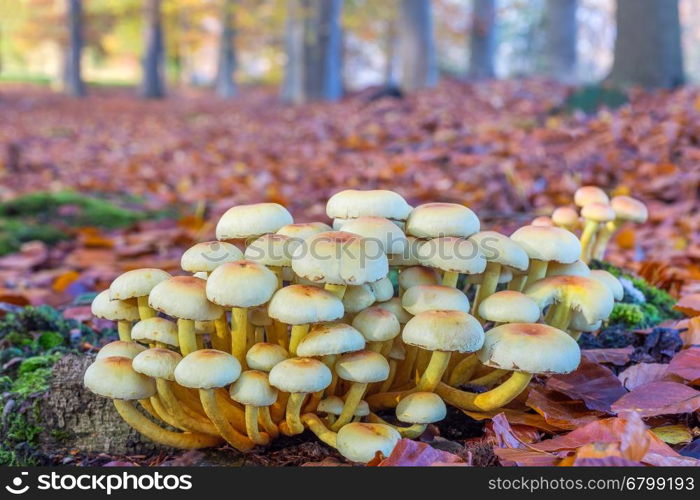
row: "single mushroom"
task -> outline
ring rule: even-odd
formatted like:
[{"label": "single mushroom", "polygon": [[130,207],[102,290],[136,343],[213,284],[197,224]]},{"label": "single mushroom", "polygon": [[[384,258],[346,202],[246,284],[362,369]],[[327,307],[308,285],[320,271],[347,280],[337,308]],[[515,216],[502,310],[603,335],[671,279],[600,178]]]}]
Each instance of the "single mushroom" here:
[{"label": "single mushroom", "polygon": [[377,302],[384,302],[389,300],[394,297],[394,286],[390,278],[387,276],[374,282],[367,283],[371,289],[375,296]]},{"label": "single mushroom", "polygon": [[534,226],[547,227],[551,227],[556,226],[550,216],[536,216],[530,223],[530,225]]},{"label": "single mushroom", "polygon": [[596,186],[589,186],[580,187],[574,194],[574,202],[578,207],[582,207],[591,203],[609,204],[610,200],[606,193],[600,188]]},{"label": "single mushroom", "polygon": [[[444,419],[446,415],[447,409],[445,404],[441,397],[434,393],[430,392],[415,392],[408,395],[399,402],[395,411],[397,420],[411,425],[406,427],[393,426],[403,438],[415,439],[421,436],[425,432],[427,425],[438,422]],[[370,414],[369,422],[388,424],[380,418],[374,414]]]},{"label": "single mushroom", "polygon": [[326,213],[328,217],[334,220],[334,228],[340,228],[346,221],[364,216],[373,216],[387,218],[401,228],[413,208],[397,193],[386,190],[345,190],[335,194],[329,198],[326,207]]},{"label": "single mushroom", "polygon": [[468,298],[462,291],[456,288],[442,285],[419,285],[407,289],[401,300],[403,308],[412,315],[431,310],[452,310],[456,311],[469,312],[470,307]]},{"label": "single mushroom", "polygon": [[401,437],[398,431],[392,427],[384,424],[370,423],[354,422],[343,426],[338,432],[335,439],[336,447],[340,454],[350,461],[361,463],[366,463],[374,459],[379,452],[383,457],[387,457],[391,454]]},{"label": "single mushroom", "polygon": [[580,239],[581,247],[581,260],[586,263],[590,261],[591,256],[596,234],[600,225],[613,221],[615,218],[615,212],[610,205],[599,203],[591,203],[584,206],[581,210],[581,214],[585,220],[584,228]]},{"label": "single mushroom", "polygon": [[548,265],[546,277],[565,275],[570,276],[581,276],[586,277],[590,275],[591,271],[587,264],[580,260],[574,261],[576,262],[565,264],[556,262],[552,262]]},{"label": "single mushroom", "polygon": [[593,256],[600,261],[604,256],[607,245],[615,232],[626,222],[645,223],[648,217],[648,211],[646,206],[640,201],[627,196],[614,196],[610,203],[611,207],[615,213],[615,219],[609,222],[599,231],[593,251]]},{"label": "single mushroom", "polygon": [[178,328],[176,323],[167,319],[158,317],[154,317],[142,320],[135,324],[132,329],[132,340],[146,343],[154,347],[166,348],[170,346],[175,348],[179,347]]},{"label": "single mushroom", "polygon": [[181,268],[185,271],[192,273],[205,273],[198,276],[206,279],[206,276],[220,265],[227,262],[231,262],[243,259],[243,252],[233,244],[226,242],[215,241],[197,243],[184,252],[181,258]]},{"label": "single mushroom", "polygon": [[153,288],[160,283],[171,278],[171,275],[165,271],[154,268],[144,268],[128,271],[122,274],[115,279],[110,286],[109,291],[109,298],[112,300],[135,300],[139,311],[140,319],[145,319],[156,316],[156,313],[149,304],[149,295]]},{"label": "single mushroom", "polygon": [[456,287],[460,274],[479,274],[485,271],[486,261],[478,245],[471,241],[457,237],[442,237],[429,240],[422,245],[419,250],[419,256],[423,265],[443,270],[442,284],[447,286]]},{"label": "single mushroom", "polygon": [[289,358],[289,353],[281,346],[277,344],[267,343],[256,343],[250,348],[246,354],[246,362],[248,367],[253,370],[268,372],[277,364],[282,361]]},{"label": "single mushroom", "polygon": [[380,353],[384,351],[388,352],[393,344],[393,340],[398,336],[401,330],[401,325],[395,315],[391,312],[378,306],[374,306],[366,309],[357,314],[353,321],[352,326],[359,331],[367,342],[367,349]]},{"label": "single mushroom", "polygon": [[369,284],[363,284],[361,285],[351,285],[347,287],[344,295],[342,301],[346,316],[345,317],[349,322],[355,314],[373,305],[376,301],[376,297],[372,289]]},{"label": "single mushroom", "polygon": [[406,221],[406,234],[425,239],[448,237],[467,238],[480,230],[480,222],[475,213],[464,205],[452,203],[427,203],[415,207]]},{"label": "single mushroom", "polygon": [[107,357],[125,357],[131,359],[146,349],[145,347],[136,342],[130,341],[125,341],[117,340],[109,343],[105,345],[97,352],[96,359],[97,360]]},{"label": "single mushroom", "polygon": [[[230,388],[230,398],[245,406],[245,417],[247,436],[258,445],[268,445],[271,437],[276,437],[278,433],[277,427],[272,420],[268,409],[277,400],[278,392],[269,383],[268,374],[262,371],[254,370],[248,370],[243,372]],[[258,423],[259,417],[262,422],[267,434],[261,434]]]},{"label": "single mushroom", "polygon": [[573,233],[579,228],[580,224],[579,215],[577,211],[570,207],[559,207],[552,212],[551,219],[555,226],[569,231]]},{"label": "single mushroom", "polygon": [[402,297],[406,290],[414,286],[423,285],[439,285],[441,280],[440,276],[437,270],[433,268],[417,265],[415,265],[402,269],[398,277],[399,289],[399,296]]},{"label": "single mushroom", "polygon": [[293,223],[293,218],[286,208],[276,203],[259,203],[235,206],[227,210],[221,217],[216,226],[216,240],[248,240],[267,233],[274,233],[284,226]]},{"label": "single mushroom", "polygon": [[291,262],[292,256],[296,248],[301,245],[303,241],[298,239],[288,237],[280,234],[269,233],[261,236],[250,243],[245,250],[245,259],[264,265],[272,271],[276,275],[278,283],[277,287],[282,289],[285,275],[285,270],[291,269]]},{"label": "single mushroom", "polygon": [[549,262],[572,263],[579,259],[581,252],[581,246],[577,237],[569,231],[555,227],[540,227],[531,225],[521,227],[512,234],[510,238],[524,249],[530,260],[527,277],[522,286],[529,285],[545,277]]},{"label": "single mushroom", "polygon": [[97,295],[93,300],[91,307],[92,314],[97,317],[117,322],[117,327],[120,341],[131,341],[132,322],[138,321],[140,317],[138,308],[128,302],[119,300],[110,300],[109,290],[105,290]]}]

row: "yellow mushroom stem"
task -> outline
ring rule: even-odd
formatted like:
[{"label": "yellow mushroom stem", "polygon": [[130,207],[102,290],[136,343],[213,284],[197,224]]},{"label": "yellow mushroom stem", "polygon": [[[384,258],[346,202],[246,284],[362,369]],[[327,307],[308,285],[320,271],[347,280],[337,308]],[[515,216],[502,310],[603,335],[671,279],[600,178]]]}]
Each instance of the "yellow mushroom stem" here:
[{"label": "yellow mushroom stem", "polygon": [[559,303],[554,304],[550,306],[551,310],[551,315],[548,314],[548,320],[547,324],[555,328],[566,331],[568,329],[572,316],[572,309],[570,306],[569,301],[565,299],[565,300]]},{"label": "yellow mushroom stem", "polygon": [[532,378],[532,374],[524,372],[513,372],[511,376],[505,381],[496,387],[486,392],[480,394],[466,391],[462,391],[443,383],[439,384],[436,393],[443,398],[445,402],[450,404],[463,410],[480,411],[491,411],[502,407],[510,402],[518,396],[522,391],[526,389]]},{"label": "yellow mushroom stem", "polygon": [[510,373],[506,370],[500,369],[495,369],[483,375],[473,379],[467,381],[468,384],[474,386],[479,386],[488,387],[496,383],[502,379],[505,374]]},{"label": "yellow mushroom stem", "polygon": [[254,343],[260,343],[265,342],[266,338],[265,326],[256,326],[255,328],[254,339]]},{"label": "yellow mushroom stem", "polygon": [[391,351],[393,347],[393,339],[389,340],[387,340],[382,342],[382,346],[380,352],[385,358],[388,358]]},{"label": "yellow mushroom stem", "polygon": [[220,411],[228,422],[237,430],[242,433],[245,433],[246,429],[244,410],[239,404],[231,399],[228,391],[224,388],[218,388],[214,390],[217,404]]},{"label": "yellow mushroom stem", "polygon": [[529,267],[527,276],[525,282],[522,287],[528,286],[537,281],[545,277],[547,271],[548,265],[548,261],[545,261],[537,259],[530,259]]},{"label": "yellow mushroom stem", "polygon": [[137,303],[139,315],[140,319],[142,320],[158,316],[157,315],[157,312],[149,306],[148,301],[148,296],[137,297]]},{"label": "yellow mushroom stem", "polygon": [[337,432],[343,426],[352,421],[355,412],[364,395],[368,385],[367,383],[353,382],[349,389],[345,395],[343,408],[341,413],[331,427],[332,430]]},{"label": "yellow mushroom stem", "polygon": [[235,429],[224,416],[218,405],[216,394],[214,389],[200,389],[199,392],[202,405],[207,415],[216,427],[223,438],[233,447],[239,451],[244,452],[250,451],[255,445],[253,441]]},{"label": "yellow mushroom stem", "polygon": [[337,284],[325,283],[324,289],[336,295],[339,299],[343,299],[347,286],[343,284]]},{"label": "yellow mushroom stem", "polygon": [[171,386],[172,382],[161,378],[156,379],[158,395],[165,407],[177,422],[185,429],[211,435],[218,436],[218,429],[208,420],[203,417],[198,418],[185,410],[185,406],[177,400]]},{"label": "yellow mushroom stem", "polygon": [[597,221],[590,220],[586,220],[580,240],[581,246],[581,254],[580,259],[585,263],[589,263],[592,250],[592,247],[595,241],[595,237],[599,224]]},{"label": "yellow mushroom stem", "polygon": [[397,360],[393,359],[389,359],[389,374],[386,380],[381,383],[374,393],[381,392],[385,392],[389,391],[393,384],[396,376],[397,368],[398,364]]},{"label": "yellow mushroom stem", "polygon": [[376,410],[382,410],[395,408],[402,398],[413,392],[410,390],[398,390],[398,391],[378,393],[367,397],[366,400],[371,409]]},{"label": "yellow mushroom stem", "polygon": [[471,354],[457,364],[452,371],[448,380],[448,384],[454,387],[460,386],[467,382],[472,376],[476,370],[479,364],[478,358],[475,354]]},{"label": "yellow mushroom stem", "polygon": [[247,405],[245,407],[245,413],[246,431],[249,438],[255,443],[259,445],[267,445],[270,441],[270,436],[267,434],[260,433],[258,421],[259,415],[259,409],[257,406]]},{"label": "yellow mushroom stem", "polygon": [[472,308],[472,315],[483,323],[483,321],[478,314],[479,307],[482,301],[491,295],[496,291],[501,272],[502,266],[500,263],[492,261],[488,261],[482,276],[481,284],[478,285],[476,294]]},{"label": "yellow mushroom stem", "polygon": [[612,237],[620,226],[622,221],[615,219],[617,220],[610,221],[600,227],[598,233],[595,237],[595,242],[592,253],[592,257],[598,260],[603,260],[607,246]]},{"label": "yellow mushroom stem", "polygon": [[384,345],[382,341],[372,341],[367,343],[367,349],[369,350],[377,353],[381,353],[382,350]]},{"label": "yellow mushroom stem", "polygon": [[259,422],[263,427],[272,440],[279,436],[279,430],[276,424],[272,419],[270,411],[270,407],[267,406],[259,408]]},{"label": "yellow mushroom stem", "polygon": [[374,413],[371,412],[367,418],[367,421],[371,423],[377,423],[387,425],[395,429],[403,438],[416,439],[424,433],[427,427],[427,424],[414,424],[407,427],[397,426],[389,423]]},{"label": "yellow mushroom stem", "polygon": [[310,324],[303,324],[301,325],[293,325],[291,331],[291,335],[289,343],[289,351],[292,356],[296,356],[296,351],[299,344],[307,334],[310,328]]},{"label": "yellow mushroom stem", "polygon": [[273,421],[278,423],[285,420],[286,408],[288,400],[290,394],[286,392],[279,391],[277,401],[271,406],[270,411]]},{"label": "yellow mushroom stem", "polygon": [[221,444],[221,437],[197,433],[185,432],[175,432],[164,429],[141,414],[130,401],[114,400],[114,404],[117,411],[126,423],[143,435],[149,439],[161,445],[185,449],[194,449],[212,447]]},{"label": "yellow mushroom stem", "polygon": [[120,341],[127,341],[125,342],[131,341],[131,332],[132,326],[131,322],[124,320],[119,320],[117,323],[118,336]]},{"label": "yellow mushroom stem", "polygon": [[212,338],[212,343],[215,348],[226,352],[230,352],[231,344],[230,334],[227,321],[226,314],[222,312],[222,315],[214,321],[215,334]]},{"label": "yellow mushroom stem", "polygon": [[[338,380],[337,374],[334,369],[337,357],[337,355],[326,355],[321,358],[321,360],[328,368],[332,374],[332,378],[331,383],[324,391],[320,391],[320,395],[326,394],[328,396],[334,395],[335,390],[337,386]],[[318,400],[315,405],[318,406]]]},{"label": "yellow mushroom stem", "polygon": [[303,433],[304,427],[300,419],[301,411],[302,407],[307,395],[306,393],[291,393],[287,402],[285,416],[285,425],[281,427],[281,430],[289,435],[295,435]]},{"label": "yellow mushroom stem", "polygon": [[312,413],[306,413],[300,418],[303,422],[318,438],[320,440],[326,444],[334,448],[336,447],[336,442],[337,434],[326,427],[321,419],[316,415]]},{"label": "yellow mushroom stem", "polygon": [[193,320],[183,319],[178,319],[177,323],[178,327],[178,339],[180,350],[182,355],[185,356],[197,350],[197,340],[195,330],[195,324]]},{"label": "yellow mushroom stem", "polygon": [[273,318],[273,326],[272,330],[273,334],[273,338],[269,341],[272,343],[275,343],[279,345],[288,350],[289,340],[289,334],[288,329],[286,324],[279,321]]},{"label": "yellow mushroom stem", "polygon": [[442,379],[443,375],[447,369],[452,352],[448,351],[433,351],[428,365],[422,375],[416,387],[416,391],[421,392],[433,392]]},{"label": "yellow mushroom stem", "polygon": [[508,290],[517,291],[522,291],[527,280],[527,274],[522,274],[514,276],[507,286]]},{"label": "yellow mushroom stem", "polygon": [[248,317],[247,308],[236,307],[232,308],[231,327],[232,344],[231,347],[233,356],[245,367],[245,357],[248,339]]},{"label": "yellow mushroom stem", "polygon": [[452,287],[456,287],[458,282],[459,273],[454,271],[444,271],[442,279],[442,285]]},{"label": "yellow mushroom stem", "polygon": [[205,418],[206,416],[202,407],[198,392],[195,390],[181,386],[174,382],[170,386],[176,398],[185,409],[189,409]]},{"label": "yellow mushroom stem", "polygon": [[420,348],[416,360],[415,370],[415,374],[418,379],[421,376],[427,367],[430,361],[431,357],[431,351],[425,350]]},{"label": "yellow mushroom stem", "polygon": [[418,347],[411,345],[405,345],[405,358],[397,369],[394,386],[402,386],[411,380],[412,375],[415,363],[418,353]]}]

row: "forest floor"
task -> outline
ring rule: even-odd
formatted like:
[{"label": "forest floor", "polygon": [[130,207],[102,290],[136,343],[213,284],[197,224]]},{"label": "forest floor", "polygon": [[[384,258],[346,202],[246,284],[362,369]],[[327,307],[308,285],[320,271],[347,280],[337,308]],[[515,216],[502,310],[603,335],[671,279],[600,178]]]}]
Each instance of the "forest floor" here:
[{"label": "forest floor", "polygon": [[[109,339],[110,324],[90,318],[89,299],[123,271],[139,267],[158,267],[177,272],[182,251],[194,242],[213,238],[214,221],[231,205],[269,200],[285,204],[298,221],[325,220],[325,200],[343,188],[397,190],[413,205],[428,201],[462,202],[476,211],[484,228],[509,232],[560,205],[571,205],[573,191],[581,185],[596,184],[615,194],[631,194],[649,205],[650,222],[619,231],[606,260],[645,279],[636,283],[661,314],[631,321],[630,310],[621,311],[613,333],[588,339],[586,362],[573,375],[537,381],[526,398],[499,415],[452,415],[445,426],[424,436],[432,445],[474,464],[555,463],[574,453],[578,460],[619,460],[659,465],[684,461],[677,451],[692,447],[685,455],[700,457],[697,384],[700,320],[677,318],[671,304],[681,297],[681,309],[689,318],[700,315],[700,89],[686,88],[673,92],[633,93],[624,107],[588,113],[573,108],[570,88],[537,81],[505,81],[474,85],[452,82],[404,98],[378,97],[368,90],[337,103],[291,107],[280,104],[272,90],[245,90],[241,98],[226,103],[204,95],[177,95],[161,102],[145,102],[123,91],[100,91],[80,101],[34,89],[0,86],[0,316],[0,341],[5,349],[0,376],[8,376],[6,394],[18,389],[19,368],[27,357],[50,356],[67,348],[90,352]],[[18,352],[8,353],[20,308],[44,304],[57,308],[70,324],[55,345],[45,338],[46,324],[35,325]],[[300,463],[338,460],[307,441],[248,459],[260,463]],[[117,457],[120,462],[161,463],[173,456]],[[75,463],[108,463],[116,458],[76,454]],[[610,446],[597,455],[587,448],[594,433]],[[622,449],[632,435],[647,443],[645,451]],[[639,406],[646,427],[625,412]],[[48,370],[51,359],[37,365]],[[181,460],[195,460],[196,452]],[[401,450],[414,457],[416,450]]]}]

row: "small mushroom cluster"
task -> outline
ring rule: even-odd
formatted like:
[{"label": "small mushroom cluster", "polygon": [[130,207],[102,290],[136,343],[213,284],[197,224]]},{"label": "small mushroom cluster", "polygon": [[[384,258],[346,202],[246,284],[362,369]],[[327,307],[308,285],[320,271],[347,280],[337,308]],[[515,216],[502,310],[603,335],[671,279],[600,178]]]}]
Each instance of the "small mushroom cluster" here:
[{"label": "small mushroom cluster", "polygon": [[576,198],[587,220],[581,243],[574,233],[578,215],[566,224],[555,214],[558,225],[528,225],[507,236],[494,231],[482,231],[476,214],[462,204],[428,203],[413,208],[397,193],[381,190],[339,192],[329,199],[326,210],[334,226],[320,222],[294,223],[291,214],[279,204],[265,203],[231,207],[216,226],[217,241],[199,243],[182,254],[181,266],[186,275],[173,276],[158,269],[136,269],[123,274],[93,300],[93,315],[118,322],[119,340],[104,346],[84,375],[85,386],[94,393],[111,398],[123,419],[145,436],[164,445],[182,448],[202,448],[226,443],[243,452],[266,445],[281,435],[294,436],[308,430],[353,462],[369,462],[378,452],[387,456],[401,437],[414,438],[446,416],[446,403],[464,410],[490,412],[508,404],[526,389],[533,376],[569,372],[579,365],[580,351],[576,340],[581,332],[597,330],[623,294],[620,282],[606,271],[590,271],[583,257],[592,240],[604,245],[620,221],[630,217],[626,199],[614,198],[610,209],[615,214],[601,230],[591,214],[604,205],[582,190]]}]

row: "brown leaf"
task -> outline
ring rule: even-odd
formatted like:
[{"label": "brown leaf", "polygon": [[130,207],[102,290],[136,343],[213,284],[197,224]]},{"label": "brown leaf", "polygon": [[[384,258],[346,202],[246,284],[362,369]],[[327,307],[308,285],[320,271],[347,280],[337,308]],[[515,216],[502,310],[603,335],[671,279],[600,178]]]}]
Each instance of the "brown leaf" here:
[{"label": "brown leaf", "polygon": [[656,381],[638,387],[630,393],[626,394],[613,404],[611,408],[615,413],[622,414],[629,412],[638,412],[642,417],[646,417],[666,414],[691,413],[700,408],[700,392],[683,384],[669,381]]},{"label": "brown leaf", "polygon": [[631,366],[619,374],[618,377],[625,389],[632,390],[639,386],[653,381],[662,380],[667,377],[668,364],[654,363],[640,363]]},{"label": "brown leaf", "polygon": [[612,348],[590,349],[585,349],[581,351],[582,357],[591,362],[596,363],[607,363],[615,365],[624,365],[629,362],[630,355],[634,352],[634,348],[631,346],[621,348]]},{"label": "brown leaf", "polygon": [[580,399],[590,409],[611,413],[610,405],[626,393],[619,380],[609,369],[598,364],[583,360],[577,370],[569,374],[551,376],[547,381],[546,387],[563,393],[574,399]]},{"label": "brown leaf", "polygon": [[677,375],[688,381],[695,381],[700,379],[700,347],[692,347],[678,353],[671,361],[668,367],[668,372]]},{"label": "brown leaf", "polygon": [[544,417],[547,423],[564,430],[572,430],[592,421],[597,420],[602,413],[595,411],[588,410],[580,401],[574,401],[554,391],[531,387],[526,404]]},{"label": "brown leaf", "polygon": [[454,466],[458,465],[463,466],[467,466],[466,462],[456,455],[436,449],[425,443],[420,442],[407,439],[401,439],[396,445],[390,456],[381,461],[378,465],[379,467],[398,466],[436,466],[447,465]]},{"label": "brown leaf", "polygon": [[700,293],[696,293],[692,294],[689,294],[682,297],[680,299],[676,304],[674,308],[689,317],[693,317],[700,316]]}]

